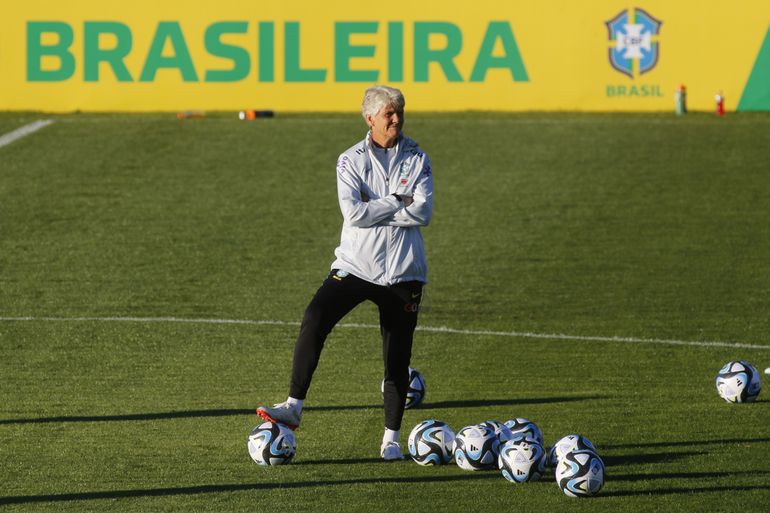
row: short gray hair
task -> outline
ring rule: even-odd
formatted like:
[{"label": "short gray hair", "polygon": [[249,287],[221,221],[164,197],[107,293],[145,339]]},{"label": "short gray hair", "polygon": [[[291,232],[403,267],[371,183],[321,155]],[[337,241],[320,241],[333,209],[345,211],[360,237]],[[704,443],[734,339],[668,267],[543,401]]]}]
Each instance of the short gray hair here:
[{"label": "short gray hair", "polygon": [[362,103],[362,115],[365,121],[368,116],[375,116],[384,106],[393,106],[396,110],[403,111],[405,104],[405,100],[401,91],[395,88],[383,85],[375,85],[366,90]]}]

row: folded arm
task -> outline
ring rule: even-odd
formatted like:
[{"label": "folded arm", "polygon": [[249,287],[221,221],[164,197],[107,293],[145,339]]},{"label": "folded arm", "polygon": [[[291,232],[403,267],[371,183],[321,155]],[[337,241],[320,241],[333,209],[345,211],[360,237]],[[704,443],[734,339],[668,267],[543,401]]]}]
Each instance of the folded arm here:
[{"label": "folded arm", "polygon": [[424,226],[428,225],[432,217],[433,197],[433,177],[429,159],[426,155],[421,172],[414,186],[411,197],[411,204],[409,200],[404,201],[405,207],[399,210],[379,224],[404,227]]},{"label": "folded arm", "polygon": [[364,192],[364,185],[359,176],[350,170],[351,162],[345,162],[341,159],[338,163],[337,170],[337,188],[340,207],[344,220],[352,226],[364,228],[374,226],[391,217],[402,207],[402,203],[397,200],[394,196],[390,195],[383,198],[371,199]]}]

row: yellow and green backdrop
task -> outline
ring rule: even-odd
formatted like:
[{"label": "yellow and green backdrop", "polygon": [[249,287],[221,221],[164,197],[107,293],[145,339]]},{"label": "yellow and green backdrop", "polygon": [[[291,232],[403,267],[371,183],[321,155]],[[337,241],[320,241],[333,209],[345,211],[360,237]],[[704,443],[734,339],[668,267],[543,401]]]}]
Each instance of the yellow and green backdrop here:
[{"label": "yellow and green backdrop", "polygon": [[437,111],[489,110],[512,111],[671,111],[677,86],[685,85],[690,110],[713,110],[717,92],[724,94],[727,111],[770,110],[770,2],[766,0],[739,0],[733,4],[711,0],[578,1],[574,0],[449,2],[432,0],[413,2],[395,0],[377,9],[353,0],[266,2],[251,0],[222,0],[215,2],[136,0],[121,3],[101,0],[7,0],[0,18],[0,110],[88,111],[221,110],[268,108],[280,111],[356,111],[363,88],[374,83],[387,83],[405,90],[410,110]]}]

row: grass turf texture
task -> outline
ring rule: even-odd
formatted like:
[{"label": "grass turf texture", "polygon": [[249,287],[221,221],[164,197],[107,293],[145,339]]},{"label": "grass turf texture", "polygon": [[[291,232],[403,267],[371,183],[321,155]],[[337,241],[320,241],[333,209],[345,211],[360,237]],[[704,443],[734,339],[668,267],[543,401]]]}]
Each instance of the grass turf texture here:
[{"label": "grass turf texture", "polygon": [[[713,380],[722,363],[745,358],[761,369],[769,365],[770,217],[770,116],[737,116],[460,114],[408,116],[406,129],[432,156],[436,185],[434,223],[425,230],[431,280],[420,325],[462,329],[747,343],[761,348],[586,341],[419,331],[412,363],[427,377],[427,404],[406,413],[401,441],[421,419],[438,418],[458,428],[485,420],[525,416],[539,423],[548,444],[573,431],[590,437],[608,466],[606,486],[594,500],[570,500],[557,489],[551,473],[541,482],[513,486],[495,472],[464,472],[455,465],[427,469],[410,462],[384,464],[377,458],[382,427],[380,345],[376,328],[341,326],[331,334],[309,397],[293,465],[264,470],[250,462],[244,440],[257,421],[252,408],[284,399],[296,326],[110,321],[0,321],[0,458],[4,461],[0,509],[11,511],[337,511],[488,511],[501,508],[529,511],[764,511],[770,500],[766,391],[751,405],[728,405],[717,397]],[[180,122],[170,115],[60,116],[53,125],[0,150],[0,317],[160,317],[296,321],[328,269],[341,227],[333,176],[336,155],[363,136],[363,122],[354,115],[288,116],[246,123],[225,115]],[[376,325],[376,308],[366,303],[343,322]],[[0,119],[3,134],[35,119],[34,115],[3,114]]]}]

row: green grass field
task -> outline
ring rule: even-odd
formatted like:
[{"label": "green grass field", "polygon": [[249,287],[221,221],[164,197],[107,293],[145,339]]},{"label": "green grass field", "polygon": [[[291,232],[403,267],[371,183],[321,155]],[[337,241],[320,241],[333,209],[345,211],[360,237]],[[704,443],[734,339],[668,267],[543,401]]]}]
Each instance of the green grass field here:
[{"label": "green grass field", "polygon": [[[401,442],[417,422],[432,417],[458,428],[490,419],[529,418],[540,425],[548,445],[569,432],[583,433],[595,443],[608,468],[606,484],[599,496],[581,501],[563,496],[550,473],[540,482],[513,486],[497,472],[466,472],[454,465],[438,468],[380,461],[382,362],[375,306],[361,305],[330,336],[307,402],[294,463],[280,468],[260,468],[249,459],[245,439],[257,420],[253,408],[285,399],[294,340],[304,307],[327,272],[341,230],[333,170],[337,155],[364,135],[364,124],[356,114],[285,116],[248,123],[226,114],[182,122],[167,114],[53,116],[55,123],[0,150],[0,509],[4,511],[255,511],[372,512],[414,511],[649,512],[765,512],[770,502],[770,396],[766,389],[753,404],[729,405],[716,396],[713,377],[726,361],[744,358],[763,370],[770,362],[770,116],[534,114],[409,115],[405,131],[432,156],[436,187],[434,219],[425,233],[431,279],[412,360],[428,383],[426,405],[406,412]],[[0,113],[0,135],[44,116]]]}]

